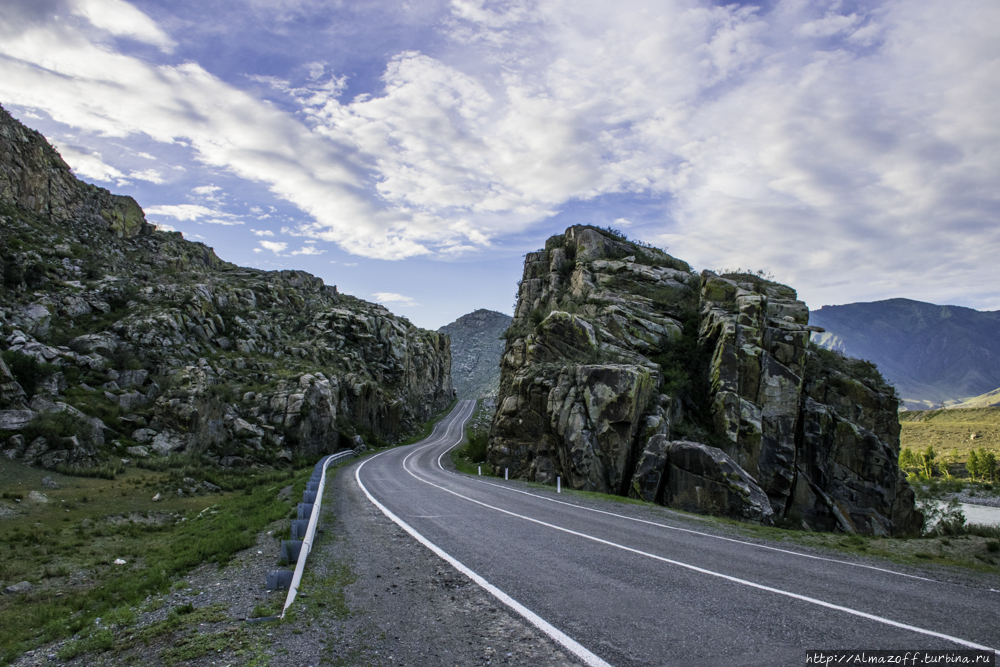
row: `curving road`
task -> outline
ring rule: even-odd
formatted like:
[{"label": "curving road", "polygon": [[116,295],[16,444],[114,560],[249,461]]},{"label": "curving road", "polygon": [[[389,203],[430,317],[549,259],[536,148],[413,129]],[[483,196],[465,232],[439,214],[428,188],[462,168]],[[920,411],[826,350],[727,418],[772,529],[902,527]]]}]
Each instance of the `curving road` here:
[{"label": "curving road", "polygon": [[964,579],[951,584],[915,568],[838,560],[731,539],[664,509],[578,499],[515,482],[459,474],[446,469],[447,452],[461,441],[464,424],[474,411],[474,401],[462,401],[421,443],[384,452],[353,466],[354,481],[375,505],[412,535],[577,655],[582,663],[596,665],[804,665],[807,649],[957,650],[1000,646],[1000,579]]}]

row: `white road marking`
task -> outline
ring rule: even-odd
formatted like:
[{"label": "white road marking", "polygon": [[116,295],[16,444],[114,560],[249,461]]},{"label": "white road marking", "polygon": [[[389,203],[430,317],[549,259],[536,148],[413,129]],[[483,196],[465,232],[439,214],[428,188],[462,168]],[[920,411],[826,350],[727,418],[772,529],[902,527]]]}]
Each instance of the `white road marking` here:
[{"label": "white road marking", "polygon": [[355,477],[359,486],[371,502],[382,511],[382,513],[430,550],[469,578],[504,604],[522,616],[533,625],[579,658],[587,665],[594,667],[610,667],[612,666],[571,638],[525,607],[430,541],[376,500],[360,480],[360,470],[369,461],[382,455],[381,453],[363,462],[356,468]]},{"label": "white road marking", "polygon": [[[787,597],[887,625],[952,642],[973,649],[992,651],[996,654],[1000,654],[1000,650],[949,635],[899,622],[869,613],[743,579],[692,565],[646,552],[590,535],[552,524],[507,510],[468,497],[422,478],[409,469],[406,464],[410,457],[422,450],[439,443],[435,442],[416,449],[403,459],[403,469],[417,480],[455,496],[481,506],[555,530],[628,552],[749,587]],[[417,535],[416,530],[411,533]]]},{"label": "white road marking", "polygon": [[[636,518],[566,502],[478,479],[472,477],[473,481],[500,489],[583,510],[675,531],[683,532],[710,538],[801,557],[878,571],[904,577],[931,582],[949,584],[938,580],[900,572],[874,566],[812,555],[721,536]],[[437,459],[438,466],[443,472],[455,475],[460,473],[444,469],[441,461],[444,455],[460,442],[443,452]]]}]

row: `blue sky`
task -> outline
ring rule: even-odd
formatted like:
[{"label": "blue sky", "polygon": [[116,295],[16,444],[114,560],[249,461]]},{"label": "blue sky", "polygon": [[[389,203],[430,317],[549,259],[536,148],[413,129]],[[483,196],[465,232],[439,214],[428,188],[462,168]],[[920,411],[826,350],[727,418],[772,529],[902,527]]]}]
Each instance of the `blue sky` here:
[{"label": "blue sky", "polygon": [[230,262],[267,269],[302,268],[356,296],[383,303],[423,327],[437,328],[479,307],[511,312],[523,255],[573,223],[609,224],[702,268],[761,268],[796,288],[810,307],[900,297],[986,309],[1000,309],[1000,122],[999,4],[979,1],[833,2],[795,0],[728,4],[694,0],[332,1],[322,0],[5,0],[0,7],[0,103],[22,121],[46,134],[81,178],[136,198],[151,221],[205,243]]}]

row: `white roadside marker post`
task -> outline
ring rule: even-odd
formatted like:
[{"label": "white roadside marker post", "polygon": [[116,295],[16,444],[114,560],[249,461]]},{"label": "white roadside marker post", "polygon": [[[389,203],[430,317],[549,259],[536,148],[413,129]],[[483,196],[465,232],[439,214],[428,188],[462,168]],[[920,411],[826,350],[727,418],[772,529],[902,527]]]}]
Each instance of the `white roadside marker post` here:
[{"label": "white roadside marker post", "polygon": [[509,469],[507,468],[505,468],[505,480],[508,480],[508,475]]},{"label": "white roadside marker post", "polygon": [[557,493],[561,493],[561,477],[558,477],[557,475]]},{"label": "white roadside marker post", "polygon": [[481,466],[482,465],[478,466],[478,473],[480,476],[482,475]]}]

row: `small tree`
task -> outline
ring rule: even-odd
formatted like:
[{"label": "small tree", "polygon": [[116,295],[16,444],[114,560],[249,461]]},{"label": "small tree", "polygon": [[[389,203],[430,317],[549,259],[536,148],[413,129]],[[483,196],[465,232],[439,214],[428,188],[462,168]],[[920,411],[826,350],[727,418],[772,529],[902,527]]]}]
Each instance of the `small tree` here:
[{"label": "small tree", "polygon": [[921,462],[922,472],[925,477],[929,478],[933,477],[935,462],[937,455],[932,445],[928,445],[925,451],[921,454]]},{"label": "small tree", "polygon": [[996,481],[998,476],[997,463],[997,458],[995,452],[986,450],[981,450],[979,457],[981,473],[985,481],[992,482]]},{"label": "small tree", "polygon": [[940,467],[941,473],[946,480],[950,480],[952,476],[951,470],[953,466],[957,466],[958,462],[958,453],[957,448],[953,448],[950,453],[944,456]]},{"label": "small tree", "polygon": [[903,447],[899,455],[899,467],[908,472],[916,472],[921,466],[919,459],[909,447]]},{"label": "small tree", "polygon": [[967,461],[966,468],[969,478],[974,481],[979,475],[979,456],[977,451],[974,449],[970,451]]}]

